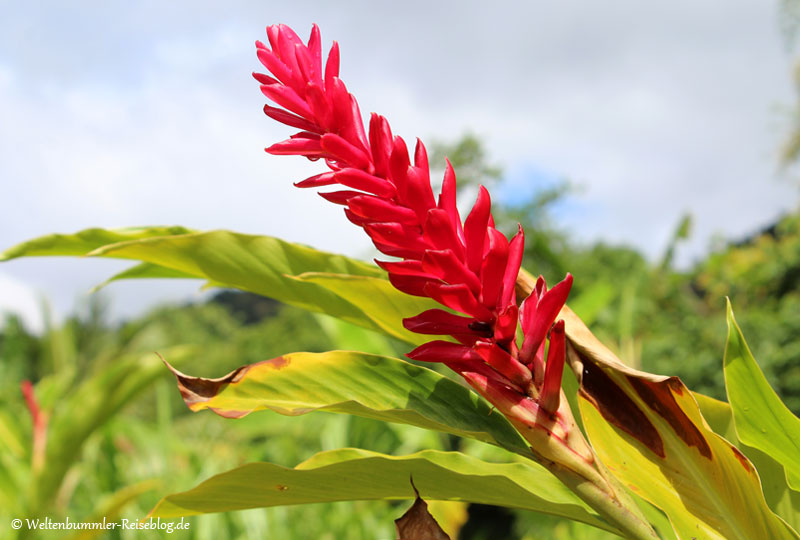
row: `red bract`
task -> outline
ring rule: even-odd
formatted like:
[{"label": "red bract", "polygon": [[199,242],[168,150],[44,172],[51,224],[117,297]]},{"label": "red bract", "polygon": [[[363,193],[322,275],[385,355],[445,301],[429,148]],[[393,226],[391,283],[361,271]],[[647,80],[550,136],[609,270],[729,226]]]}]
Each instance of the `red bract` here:
[{"label": "red bract", "polygon": [[[330,170],[295,184],[299,187],[341,186],[347,188],[320,194],[329,201],[345,206],[346,218],[364,229],[378,250],[401,261],[375,261],[388,272],[392,285],[407,294],[429,297],[466,317],[437,309],[404,320],[405,328],[423,334],[452,336],[458,342],[432,341],[407,354],[417,360],[442,362],[462,375],[486,397],[517,395],[517,401],[534,398],[545,411],[558,410],[561,375],[564,359],[564,323],[555,326],[545,369],[544,352],[545,338],[566,300],[573,279],[570,275],[549,291],[541,278],[533,294],[518,309],[514,291],[525,245],[522,227],[510,241],[494,227],[489,192],[481,185],[475,204],[463,222],[456,206],[456,176],[448,161],[441,191],[435,198],[431,185],[426,147],[417,139],[412,162],[405,140],[393,134],[385,118],[373,113],[366,131],[358,105],[339,77],[339,49],[335,41],[323,67],[319,29],[314,25],[307,45],[287,25],[277,25],[266,28],[270,46],[256,42],[258,58],[272,76],[254,73],[264,95],[282,108],[264,107],[268,117],[302,131],[265,149],[273,155],[301,155],[313,160],[324,160]],[[516,343],[518,315],[525,337],[520,350]]]}]

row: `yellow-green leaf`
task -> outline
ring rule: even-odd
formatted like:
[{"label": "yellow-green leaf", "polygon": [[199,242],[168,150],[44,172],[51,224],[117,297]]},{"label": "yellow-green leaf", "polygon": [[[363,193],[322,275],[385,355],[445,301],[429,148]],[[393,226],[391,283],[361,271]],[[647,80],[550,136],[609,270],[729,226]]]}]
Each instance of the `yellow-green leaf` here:
[{"label": "yellow-green leaf", "polygon": [[607,467],[635,493],[663,510],[669,518],[678,537],[687,540],[693,538],[738,540],[767,539],[795,539],[799,537],[767,506],[755,467],[740,450],[712,431],[702,416],[695,400],[680,380],[674,377],[661,377],[634,370],[619,362],[613,354],[598,341],[569,309],[565,308],[561,315],[566,321],[570,345],[569,357],[573,369],[581,374],[580,408],[586,430],[594,448]]},{"label": "yellow-green leaf", "polygon": [[762,489],[769,507],[789,525],[796,530],[800,530],[800,492],[793,490],[788,486],[784,468],[775,460],[760,450],[743,444],[738,437],[734,426],[733,415],[730,404],[697,393],[692,393],[696,400],[704,417],[714,432],[724,437],[738,447],[755,465],[761,480]]},{"label": "yellow-green leaf", "polygon": [[386,273],[376,266],[270,237],[239,234],[226,231],[192,232],[185,229],[156,227],[148,229],[127,229],[119,231],[91,229],[71,235],[50,235],[15,246],[0,255],[0,261],[25,256],[54,255],[85,255],[136,260],[141,263],[112,277],[109,281],[126,278],[161,277],[189,277],[207,280],[215,286],[238,288],[310,310],[322,312],[354,324],[382,332],[415,345],[423,342],[428,338],[407,331],[402,325],[402,318],[414,316],[425,310],[440,306],[430,299],[414,297],[393,289],[386,279]]},{"label": "yellow-green leaf", "polygon": [[238,418],[255,411],[270,410],[287,415],[297,415],[315,411],[338,412],[443,431],[492,443],[524,456],[531,456],[528,446],[504,416],[492,412],[491,406],[474,392],[431,370],[396,359],[356,352],[334,351],[326,353],[294,353],[240,368],[219,379],[191,377],[175,371],[181,393],[188,406],[194,411],[209,409],[222,416]]},{"label": "yellow-green leaf", "polygon": [[180,226],[156,226],[154,227],[133,227],[109,230],[110,229],[92,228],[83,230],[73,234],[52,234],[33,239],[17,245],[0,253],[0,262],[20,257],[41,256],[83,256],[96,249],[116,243],[162,236],[168,236],[188,234],[194,231]]},{"label": "yellow-green leaf", "polygon": [[734,317],[730,302],[727,303],[728,338],[725,353],[724,369],[726,388],[734,419],[736,432],[740,440],[747,445],[759,449],[784,466],[789,486],[796,490],[800,490],[800,420],[783,403],[767,381],[755,360]]},{"label": "yellow-green leaf", "polygon": [[358,449],[341,449],[318,454],[293,469],[267,463],[252,463],[215,476],[188,491],[167,496],[151,511],[151,516],[166,518],[213,512],[222,512],[249,508],[350,500],[386,500],[413,499],[415,495],[409,480],[412,476],[421,496],[428,500],[454,500],[513,507],[555,515],[583,522],[605,530],[617,532],[544,468],[534,463],[488,463],[458,452],[443,452],[428,450],[406,456],[391,456]]}]

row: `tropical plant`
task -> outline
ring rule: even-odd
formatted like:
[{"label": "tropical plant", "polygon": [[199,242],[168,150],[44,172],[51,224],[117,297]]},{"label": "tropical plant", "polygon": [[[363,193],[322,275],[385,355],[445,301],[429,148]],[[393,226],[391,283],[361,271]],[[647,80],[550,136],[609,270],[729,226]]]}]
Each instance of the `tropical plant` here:
[{"label": "tropical plant", "polygon": [[524,249],[523,228],[510,240],[495,227],[488,190],[481,187],[474,205],[463,222],[456,204],[456,173],[448,163],[439,196],[434,198],[425,146],[417,140],[412,163],[404,139],[393,135],[386,119],[373,113],[366,130],[356,101],[339,77],[339,49],[335,41],[323,66],[320,32],[315,25],[306,44],[286,25],[268,27],[269,46],[257,41],[257,56],[272,75],[254,74],[264,94],[282,108],[265,105],[266,116],[302,131],[266,149],[274,155],[299,155],[326,162],[328,170],[296,184],[305,188],[338,186],[321,196],[344,207],[346,218],[364,229],[380,252],[396,259],[376,261],[376,266],[271,238],[220,231],[196,232],[180,228],[96,229],[35,239],[4,252],[2,259],[40,255],[88,255],[136,260],[138,264],[113,278],[176,277],[206,279],[211,285],[240,288],[374,330],[416,346],[407,356],[418,363],[360,352],[292,353],[242,367],[216,380],[190,376],[172,368],[185,403],[194,411],[208,409],[228,419],[264,409],[288,415],[327,411],[423,427],[502,448],[504,462],[484,460],[466,453],[426,450],[408,455],[390,455],[352,448],[322,452],[290,469],[267,463],[251,463],[213,477],[191,490],[167,496],[152,510],[152,516],[169,517],[269,506],[341,500],[410,498],[417,491],[426,499],[448,499],[521,508],[582,522],[615,534],[636,539],[669,538],[798,539],[800,472],[800,423],[769,388],[728,309],[729,336],[724,365],[729,404],[690,392],[678,378],[652,375],[622,364],[565,303],[574,279],[569,274],[552,289],[520,268]]}]

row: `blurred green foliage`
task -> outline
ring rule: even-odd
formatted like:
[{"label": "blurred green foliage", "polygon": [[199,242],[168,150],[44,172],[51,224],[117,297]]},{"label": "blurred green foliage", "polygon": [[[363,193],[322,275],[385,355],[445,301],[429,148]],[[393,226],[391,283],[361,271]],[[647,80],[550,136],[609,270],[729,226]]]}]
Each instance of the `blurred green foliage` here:
[{"label": "blurred green foliage", "polygon": [[[163,494],[184,490],[219,472],[252,461],[269,461],[291,467],[322,450],[353,446],[388,453],[409,453],[422,448],[441,448],[446,439],[424,430],[352,417],[322,413],[290,418],[271,413],[259,414],[228,422],[212,414],[192,414],[185,406],[170,375],[151,351],[160,351],[179,368],[190,365],[193,372],[217,376],[236,367],[297,350],[322,351],[363,342],[374,352],[397,355],[396,345],[379,335],[322,316],[274,303],[266,318],[256,316],[265,308],[263,299],[249,295],[224,293],[208,304],[160,308],[141,318],[113,328],[106,323],[101,305],[94,302],[84,315],[72,317],[60,325],[51,325],[40,337],[27,332],[18,317],[8,316],[0,334],[0,509],[0,523],[9,524],[12,518],[46,516],[54,520],[89,521],[96,517],[142,519]],[[406,504],[368,501],[259,510],[191,518],[191,530],[172,534],[170,538],[392,538],[394,533],[393,521],[405,511]],[[21,379],[33,379],[37,401],[49,419],[47,458],[39,471],[32,463],[32,421],[19,388]],[[131,357],[140,372],[146,360],[154,370],[132,396],[125,393],[133,374],[109,378],[120,369],[121,359]],[[162,538],[159,532],[117,530],[97,536],[103,538]],[[31,534],[22,529],[19,538],[64,538],[64,533],[54,531]],[[193,344],[188,351],[174,348],[176,344]],[[57,444],[60,432],[70,444]],[[75,446],[75,452],[64,452],[64,446]]]}]

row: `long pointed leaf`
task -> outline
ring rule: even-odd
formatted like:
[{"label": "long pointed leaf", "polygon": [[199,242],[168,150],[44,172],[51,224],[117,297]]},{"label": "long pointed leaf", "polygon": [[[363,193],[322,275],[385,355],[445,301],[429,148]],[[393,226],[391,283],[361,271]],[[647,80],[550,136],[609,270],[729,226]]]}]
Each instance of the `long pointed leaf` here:
[{"label": "long pointed leaf", "polygon": [[714,432],[722,436],[737,446],[755,465],[759,475],[766,500],[770,508],[790,526],[796,530],[800,530],[800,492],[794,490],[789,487],[783,467],[771,457],[758,449],[742,444],[735,430],[732,410],[729,404],[698,393],[693,393],[704,417]]},{"label": "long pointed leaf", "polygon": [[192,230],[179,226],[157,226],[153,227],[132,227],[112,230],[97,228],[86,229],[73,234],[52,234],[33,239],[17,245],[0,253],[0,262],[20,257],[43,256],[83,256],[96,249],[116,243],[162,236],[182,235],[192,233]]},{"label": "long pointed leaf", "polygon": [[[382,332],[415,345],[422,343],[429,338],[408,331],[402,325],[402,319],[438,306],[433,300],[406,295],[390,287],[383,271],[377,267],[339,255],[330,254],[270,237],[239,234],[226,231],[183,233],[169,235],[169,228],[153,228],[116,231],[92,229],[69,235],[52,235],[29,241],[0,254],[0,261],[24,256],[43,255],[86,255],[136,260],[142,263],[115,276],[111,280],[134,277],[193,277],[210,281],[215,285],[236,288],[267,296],[283,302],[314,311],[319,311],[357,325]],[[359,277],[358,286],[364,295],[352,295],[352,283],[344,279],[321,280],[324,274],[339,274]],[[297,278],[303,274],[314,275],[318,280]],[[384,298],[386,302],[376,303],[373,298]]]},{"label": "long pointed leaf", "polygon": [[551,514],[577,520],[613,532],[617,532],[545,469],[537,464],[509,463],[501,464],[485,462],[458,452],[425,451],[410,455],[397,457],[356,449],[343,449],[320,453],[291,470],[269,463],[249,464],[213,477],[189,491],[167,496],[151,512],[151,516],[165,518],[259,507],[351,500],[409,499],[415,496],[409,481],[410,477],[425,500],[456,500],[513,507]]},{"label": "long pointed leaf", "polygon": [[724,371],[728,398],[732,409],[736,432],[742,442],[760,450],[773,458],[784,467],[789,486],[796,490],[800,490],[800,418],[796,417],[783,403],[764,377],[750,350],[734,317],[729,300],[727,306],[728,338],[725,352]]},{"label": "long pointed leaf", "polygon": [[224,417],[238,418],[255,411],[268,409],[287,415],[297,415],[315,411],[338,412],[443,431],[492,443],[524,456],[531,456],[528,446],[502,414],[493,414],[489,404],[472,391],[431,370],[398,359],[346,351],[333,351],[326,353],[294,353],[240,368],[219,379],[190,377],[174,370],[182,396],[189,407],[194,411],[209,409]]}]

